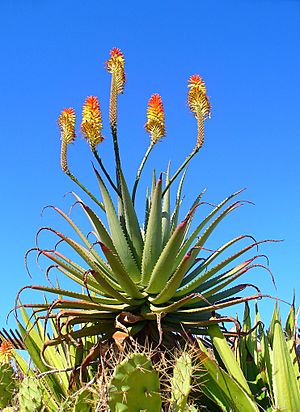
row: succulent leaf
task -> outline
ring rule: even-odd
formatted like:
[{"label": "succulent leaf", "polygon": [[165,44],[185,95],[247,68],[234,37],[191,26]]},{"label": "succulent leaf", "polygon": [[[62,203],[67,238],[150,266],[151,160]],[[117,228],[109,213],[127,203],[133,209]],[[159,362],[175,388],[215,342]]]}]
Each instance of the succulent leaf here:
[{"label": "succulent leaf", "polygon": [[151,203],[151,205],[147,227],[147,230],[145,234],[144,247],[142,259],[142,278],[141,282],[143,286],[148,286],[152,271],[160,255],[162,246],[162,203],[161,199],[162,181],[161,176],[155,188]]},{"label": "succulent leaf", "polygon": [[139,224],[138,220],[126,182],[124,177],[122,171],[120,171],[120,183],[122,195],[122,199],[125,219],[126,226],[128,234],[134,248],[134,255],[136,259],[137,263],[140,268],[141,264],[141,259],[143,248],[143,241]]},{"label": "succulent leaf", "polygon": [[101,177],[95,168],[95,172],[98,180],[104,203],[111,236],[113,243],[120,258],[125,268],[131,275],[134,281],[140,281],[140,272],[137,265],[136,261],[134,260],[133,253],[128,243],[120,223],[116,212],[111,198],[107,189]]},{"label": "succulent leaf", "polygon": [[281,324],[278,318],[277,310],[275,313],[273,331],[274,329],[273,342],[273,347],[271,359],[272,365],[272,373],[274,389],[275,407],[280,410],[295,411],[300,410],[300,392],[294,367],[293,366],[292,361],[284,335]]}]

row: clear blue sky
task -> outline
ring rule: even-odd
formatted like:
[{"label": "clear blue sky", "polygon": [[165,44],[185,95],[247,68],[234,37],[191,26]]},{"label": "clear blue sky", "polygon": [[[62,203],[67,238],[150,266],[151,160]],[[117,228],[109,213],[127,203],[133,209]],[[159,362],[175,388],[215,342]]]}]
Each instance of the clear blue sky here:
[{"label": "clear blue sky", "polygon": [[[197,72],[205,79],[212,106],[212,118],[207,122],[205,145],[190,167],[185,189],[186,207],[204,187],[208,188],[205,200],[216,203],[232,192],[244,187],[248,189],[242,196],[254,202],[256,206],[246,206],[230,217],[216,234],[212,246],[216,246],[238,234],[251,234],[258,239],[284,239],[283,243],[263,246],[260,252],[269,255],[271,268],[276,278],[279,297],[291,301],[294,287],[299,299],[300,289],[300,257],[299,248],[300,214],[299,210],[300,144],[300,2],[296,0],[158,1],[99,1],[59,0],[1,1],[0,11],[1,74],[0,78],[1,164],[1,249],[0,325],[4,326],[6,313],[13,306],[16,293],[25,283],[45,283],[43,276],[30,258],[33,280],[28,279],[23,262],[24,252],[34,245],[36,231],[43,225],[51,225],[62,230],[66,226],[48,210],[41,221],[40,213],[43,206],[54,203],[67,211],[72,201],[62,195],[75,187],[59,168],[60,141],[56,120],[63,107],[75,107],[79,114],[86,95],[98,95],[103,109],[106,140],[100,149],[111,172],[111,145],[108,128],[107,111],[110,78],[103,67],[111,47],[118,46],[125,52],[127,79],[126,92],[120,99],[120,144],[127,178],[132,178],[148,143],[148,137],[143,129],[147,100],[154,91],[161,94],[165,105],[167,136],[155,149],[144,175],[146,182],[154,165],[163,171],[169,158],[176,167],[194,146],[196,126],[186,102],[187,78]],[[92,188],[97,189],[91,173],[89,151],[80,136],[70,151],[70,164],[73,171]],[[245,276],[244,281],[258,283],[264,292],[276,295],[269,277],[262,271],[252,271]],[[53,239],[44,238],[44,247],[51,246]],[[270,312],[274,302],[266,301],[266,311]],[[27,300],[40,297],[27,294]]]}]

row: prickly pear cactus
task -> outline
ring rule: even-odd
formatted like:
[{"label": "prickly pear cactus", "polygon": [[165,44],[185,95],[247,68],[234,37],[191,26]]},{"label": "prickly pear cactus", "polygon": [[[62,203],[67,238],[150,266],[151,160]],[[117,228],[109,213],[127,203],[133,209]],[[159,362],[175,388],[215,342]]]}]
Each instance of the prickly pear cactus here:
[{"label": "prickly pear cactus", "polygon": [[43,404],[43,394],[41,386],[38,380],[34,377],[26,377],[22,382],[19,388],[19,392],[18,396],[19,398],[19,402],[20,412],[38,412],[42,410]]},{"label": "prickly pear cactus", "polygon": [[190,410],[187,406],[188,397],[190,393],[191,389],[191,382],[193,369],[191,356],[187,352],[183,352],[181,356],[175,361],[173,372],[173,376],[171,380],[171,401],[172,411],[177,412],[183,411]]},{"label": "prickly pear cactus", "polygon": [[161,410],[160,383],[158,374],[153,368],[151,361],[144,354],[135,353],[123,360],[116,368],[109,386],[109,400],[108,402],[111,412],[141,412],[160,412]]},{"label": "prickly pear cactus", "polygon": [[13,369],[10,364],[7,363],[0,366],[0,408],[4,408],[9,405],[12,399],[14,394],[14,390],[16,389],[16,382]]}]

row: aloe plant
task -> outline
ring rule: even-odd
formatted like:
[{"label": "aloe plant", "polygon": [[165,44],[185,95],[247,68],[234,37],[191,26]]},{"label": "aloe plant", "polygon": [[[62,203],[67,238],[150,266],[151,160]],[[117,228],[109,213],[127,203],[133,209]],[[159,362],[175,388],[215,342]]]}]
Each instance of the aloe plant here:
[{"label": "aloe plant", "polygon": [[[98,346],[102,341],[122,335],[124,339],[131,335],[142,341],[148,340],[156,344],[164,343],[172,346],[185,333],[200,334],[207,333],[207,326],[228,319],[217,315],[216,311],[261,296],[260,291],[245,297],[239,296],[250,284],[234,282],[251,269],[263,266],[255,262],[259,255],[240,260],[246,253],[257,247],[259,243],[244,234],[228,241],[203,258],[202,252],[211,236],[222,221],[244,203],[237,199],[240,191],[229,196],[213,208],[205,218],[195,223],[202,201],[203,191],[196,199],[181,221],[179,220],[185,167],[201,148],[204,141],[204,123],[210,114],[210,106],[204,81],[197,75],[191,76],[188,85],[188,101],[190,109],[196,119],[198,128],[195,147],[172,176],[169,168],[165,178],[153,174],[152,187],[146,195],[145,222],[141,225],[135,207],[135,202],[138,186],[146,160],[158,141],[164,137],[165,129],[162,98],[156,93],[150,99],[147,111],[146,131],[150,134],[150,145],[138,170],[132,194],[127,185],[122,168],[118,141],[117,106],[119,96],[124,90],[125,77],[123,52],[114,48],[106,65],[111,77],[109,119],[114,149],[116,173],[115,179],[108,173],[96,147],[103,141],[102,130],[103,122],[98,98],[90,95],[84,104],[81,131],[88,143],[95,158],[94,170],[101,193],[101,200],[92,194],[69,170],[67,151],[76,136],[75,130],[76,116],[74,109],[65,109],[58,118],[62,138],[61,165],[63,170],[94,202],[98,208],[94,210],[74,192],[76,203],[82,210],[91,224],[92,232],[96,239],[94,244],[86,237],[70,216],[57,207],[51,206],[70,226],[77,236],[76,240],[53,228],[45,227],[40,230],[38,236],[45,231],[53,233],[61,244],[67,245],[72,251],[71,257],[59,250],[59,246],[52,249],[44,249],[37,245],[38,257],[44,256],[52,262],[46,273],[53,267],[74,282],[74,291],[54,286],[34,285],[24,287],[58,296],[52,302],[23,304],[23,307],[34,309],[38,319],[51,319],[56,325],[55,334],[44,342],[43,357],[51,346],[66,342],[75,342],[79,339],[95,335]],[[175,205],[171,203],[171,190],[177,177],[183,172],[178,188]],[[75,290],[75,285],[85,289],[86,293]],[[234,253],[228,254],[229,249],[239,247]],[[238,246],[248,240],[248,245]]]}]

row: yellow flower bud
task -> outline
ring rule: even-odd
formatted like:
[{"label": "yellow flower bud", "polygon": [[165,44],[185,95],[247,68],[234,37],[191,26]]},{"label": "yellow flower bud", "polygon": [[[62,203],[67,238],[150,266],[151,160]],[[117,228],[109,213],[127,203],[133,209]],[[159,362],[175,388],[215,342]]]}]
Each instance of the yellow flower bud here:
[{"label": "yellow flower bud", "polygon": [[148,103],[147,112],[147,121],[145,125],[146,131],[150,133],[151,137],[151,143],[154,144],[160,139],[165,136],[165,127],[164,110],[162,100],[160,94],[153,94],[150,98]]},{"label": "yellow flower bud", "polygon": [[88,141],[91,147],[91,148],[95,148],[98,144],[102,142],[104,138],[101,133],[102,128],[103,128],[99,102],[97,97],[93,96],[86,97],[86,100],[83,109],[82,117],[81,130],[84,136]]},{"label": "yellow flower bud", "polygon": [[75,133],[75,125],[76,119],[75,110],[72,108],[65,108],[61,113],[58,120],[58,124],[60,128],[61,134],[61,139],[64,143],[69,144],[73,142],[76,136]]},{"label": "yellow flower bud", "polygon": [[188,85],[189,90],[188,93],[188,102],[190,109],[193,113],[197,114],[201,113],[204,119],[210,117],[210,105],[208,97],[207,98],[205,83],[199,75],[194,75],[190,77]]},{"label": "yellow flower bud", "polygon": [[119,94],[123,93],[126,79],[124,67],[125,65],[125,61],[124,56],[122,52],[119,48],[113,48],[110,52],[110,59],[106,61],[106,67],[109,73],[111,73],[114,77],[114,79],[116,87],[117,94]]},{"label": "yellow flower bud", "polygon": [[11,358],[12,358],[12,353],[13,347],[11,343],[6,341],[3,341],[0,347],[0,365],[2,365],[6,363],[9,363]]}]

